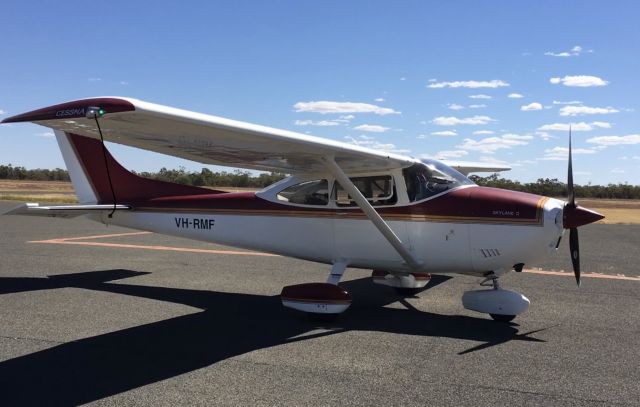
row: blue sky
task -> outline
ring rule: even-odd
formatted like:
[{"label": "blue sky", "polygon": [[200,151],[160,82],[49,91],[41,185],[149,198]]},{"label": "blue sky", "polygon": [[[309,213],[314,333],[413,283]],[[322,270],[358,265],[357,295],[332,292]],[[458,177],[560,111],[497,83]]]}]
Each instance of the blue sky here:
[{"label": "blue sky", "polygon": [[[443,157],[459,160],[509,163],[514,167],[507,177],[528,182],[541,177],[566,179],[567,124],[574,128],[574,166],[576,182],[600,184],[626,182],[640,185],[640,83],[640,3],[633,1],[534,1],[409,1],[387,2],[368,1],[90,2],[32,2],[6,1],[0,15],[0,118],[72,99],[106,95],[126,96],[182,108],[418,156]],[[45,128],[28,124],[0,125],[0,163],[45,168],[64,167],[54,140]],[[199,169],[202,165],[114,145],[111,150],[127,167],[137,170],[156,170],[163,166]]]}]

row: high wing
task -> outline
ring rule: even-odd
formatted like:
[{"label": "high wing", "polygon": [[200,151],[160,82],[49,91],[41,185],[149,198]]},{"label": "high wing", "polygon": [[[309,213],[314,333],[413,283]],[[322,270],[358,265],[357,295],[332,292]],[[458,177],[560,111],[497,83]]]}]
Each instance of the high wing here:
[{"label": "high wing", "polygon": [[419,161],[410,157],[378,151],[331,140],[321,138],[164,106],[129,98],[113,97],[102,97],[78,100],[48,107],[5,119],[1,123],[22,122],[32,122],[46,127],[96,139],[100,138],[94,119],[88,119],[85,114],[90,107],[98,107],[104,111],[104,115],[98,118],[105,140],[203,163],[259,170],[293,173],[326,172],[326,166],[321,159],[332,156],[345,172],[353,173],[406,167]]},{"label": "high wing", "polygon": [[511,170],[511,167],[507,165],[502,165],[494,163],[470,162],[463,161],[459,161],[439,160],[444,164],[450,167],[455,169],[461,173],[467,175],[471,173],[475,173],[479,172],[488,173],[486,172],[492,173]]}]

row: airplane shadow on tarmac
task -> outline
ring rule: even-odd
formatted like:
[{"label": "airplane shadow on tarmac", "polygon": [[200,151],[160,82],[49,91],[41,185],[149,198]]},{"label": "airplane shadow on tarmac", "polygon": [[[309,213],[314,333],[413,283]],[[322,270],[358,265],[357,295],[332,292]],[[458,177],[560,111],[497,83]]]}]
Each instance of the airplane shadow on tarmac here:
[{"label": "airplane shadow on tarmac", "polygon": [[[148,274],[129,270],[107,270],[83,273],[51,276],[47,278],[0,278],[0,294],[72,287],[108,292],[182,304],[202,309],[203,311],[66,343],[0,363],[0,405],[75,405],[93,401],[196,370],[237,355],[269,347],[355,330],[455,338],[483,342],[459,354],[464,354],[513,340],[545,342],[528,336],[534,332],[519,334],[514,324],[499,324],[485,318],[440,315],[417,310],[388,288],[373,284],[368,277],[341,283],[353,296],[354,302],[349,311],[327,326],[330,330],[319,333],[305,334],[318,328],[319,324],[293,311],[283,309],[279,297],[111,283],[111,281]],[[434,276],[426,290],[446,281],[449,277]],[[408,309],[396,309],[383,306],[400,300]]]}]

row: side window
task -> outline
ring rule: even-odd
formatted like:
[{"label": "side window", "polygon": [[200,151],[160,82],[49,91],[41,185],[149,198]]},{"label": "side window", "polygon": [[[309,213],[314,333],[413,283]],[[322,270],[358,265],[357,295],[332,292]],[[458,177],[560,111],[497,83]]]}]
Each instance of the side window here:
[{"label": "side window", "polygon": [[303,182],[289,187],[283,190],[277,194],[277,199],[281,201],[297,204],[312,205],[321,205],[326,206],[328,203],[329,193],[327,180],[323,179],[321,180],[316,180]]},{"label": "side window", "polygon": [[[350,179],[367,200],[374,206],[389,205],[395,204],[397,201],[396,191],[391,176],[386,175],[382,176],[358,177]],[[334,198],[337,205],[342,207],[357,206],[355,202],[342,187],[338,182],[335,182],[334,191]]]}]

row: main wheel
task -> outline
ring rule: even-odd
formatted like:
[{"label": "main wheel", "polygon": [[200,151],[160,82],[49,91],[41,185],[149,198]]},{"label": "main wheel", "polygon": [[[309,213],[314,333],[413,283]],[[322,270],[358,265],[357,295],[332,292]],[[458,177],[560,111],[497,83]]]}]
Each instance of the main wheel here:
[{"label": "main wheel", "polygon": [[492,318],[493,319],[498,322],[502,322],[505,323],[510,322],[517,316],[515,315],[493,314],[489,314]]}]

